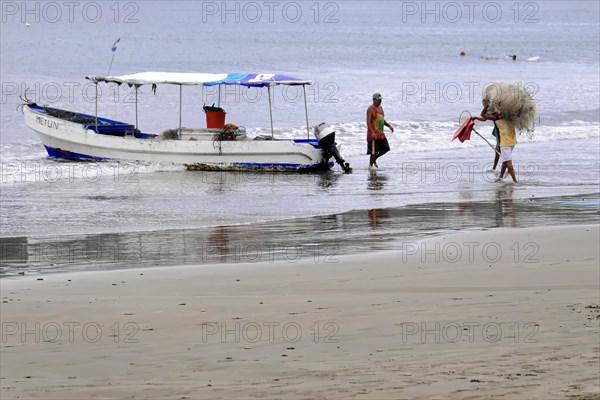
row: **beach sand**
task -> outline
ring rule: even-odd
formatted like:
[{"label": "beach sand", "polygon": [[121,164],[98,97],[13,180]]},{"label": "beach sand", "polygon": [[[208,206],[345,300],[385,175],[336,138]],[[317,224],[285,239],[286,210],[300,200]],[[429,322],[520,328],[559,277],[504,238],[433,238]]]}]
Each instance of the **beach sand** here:
[{"label": "beach sand", "polygon": [[423,242],[398,242],[398,251],[352,256],[315,254],[314,258],[302,261],[70,273],[1,280],[2,353],[0,359],[1,399],[162,398],[178,399],[293,398],[327,399],[480,398],[600,399],[599,226],[588,225],[477,231],[442,236]]}]

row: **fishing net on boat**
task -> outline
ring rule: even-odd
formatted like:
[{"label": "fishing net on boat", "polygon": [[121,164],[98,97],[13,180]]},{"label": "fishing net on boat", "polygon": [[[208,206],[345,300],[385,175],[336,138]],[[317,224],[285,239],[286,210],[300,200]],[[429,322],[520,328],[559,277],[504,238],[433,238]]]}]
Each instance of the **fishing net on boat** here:
[{"label": "fishing net on boat", "polygon": [[236,137],[235,133],[238,128],[236,124],[228,123],[222,128],[217,131],[213,136],[213,148],[219,148],[219,155],[223,154],[222,153],[222,141],[235,141]]},{"label": "fishing net on boat", "polygon": [[238,126],[234,124],[230,123],[228,123],[222,128],[217,131],[213,136],[213,141],[232,141],[236,140],[235,133],[238,129]]},{"label": "fishing net on boat", "polygon": [[[55,109],[47,107],[43,107],[47,115],[76,123],[86,125],[92,125],[96,123],[95,117],[84,116],[80,114],[74,112],[63,110]],[[104,124],[99,120],[97,123],[99,125]]]},{"label": "fishing net on boat", "polygon": [[[74,112],[53,108],[46,106],[40,106],[36,103],[26,98],[22,97],[20,98],[24,101],[17,108],[17,109],[21,108],[26,105],[44,108],[46,115],[68,121],[76,123],[85,125],[89,125],[96,124],[96,117],[87,116]],[[103,125],[102,121],[98,120],[96,125]]]},{"label": "fishing net on boat", "polygon": [[483,99],[489,101],[491,111],[497,108],[502,111],[503,118],[509,120],[519,132],[525,131],[531,139],[535,128],[535,123],[537,116],[537,105],[531,93],[520,83],[493,82],[484,87],[482,95]]}]

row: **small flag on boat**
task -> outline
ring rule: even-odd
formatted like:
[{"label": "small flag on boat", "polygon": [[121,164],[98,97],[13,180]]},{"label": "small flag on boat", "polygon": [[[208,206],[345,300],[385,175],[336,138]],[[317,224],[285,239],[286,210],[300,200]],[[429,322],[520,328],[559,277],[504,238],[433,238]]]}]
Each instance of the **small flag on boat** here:
[{"label": "small flag on boat", "polygon": [[120,38],[118,38],[114,43],[112,47],[112,52],[116,52],[118,43],[120,42]]}]

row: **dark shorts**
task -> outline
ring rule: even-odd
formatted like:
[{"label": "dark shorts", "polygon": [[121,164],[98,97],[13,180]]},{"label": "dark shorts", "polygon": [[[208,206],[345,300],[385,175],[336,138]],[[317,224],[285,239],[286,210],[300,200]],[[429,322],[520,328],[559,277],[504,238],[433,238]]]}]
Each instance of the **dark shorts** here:
[{"label": "dark shorts", "polygon": [[492,134],[496,139],[496,144],[495,149],[499,152],[501,151],[500,147],[500,137],[498,128],[497,128],[495,124]]},{"label": "dark shorts", "polygon": [[368,142],[367,149],[367,155],[373,155],[379,157],[386,153],[390,150],[390,147],[387,139],[385,138],[383,139],[376,139]]}]

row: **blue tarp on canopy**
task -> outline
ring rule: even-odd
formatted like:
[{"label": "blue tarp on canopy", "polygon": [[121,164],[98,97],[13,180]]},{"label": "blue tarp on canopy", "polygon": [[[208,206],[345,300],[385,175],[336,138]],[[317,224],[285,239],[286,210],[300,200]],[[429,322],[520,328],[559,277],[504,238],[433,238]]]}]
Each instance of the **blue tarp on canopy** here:
[{"label": "blue tarp on canopy", "polygon": [[311,84],[311,81],[296,78],[285,75],[277,74],[261,74],[239,73],[220,74],[210,73],[190,73],[168,72],[145,72],[119,76],[88,76],[86,78],[95,82],[112,82],[120,84],[124,83],[129,85],[162,84],[195,85],[211,86],[220,85],[239,85],[251,87],[261,87],[277,85],[302,85]]},{"label": "blue tarp on canopy", "polygon": [[251,87],[261,87],[280,84],[293,85],[297,85],[310,83],[309,81],[305,81],[297,78],[279,74],[249,74],[238,73],[234,74],[228,74],[226,79],[204,83],[204,86],[212,86],[221,84],[228,85],[239,85]]}]

